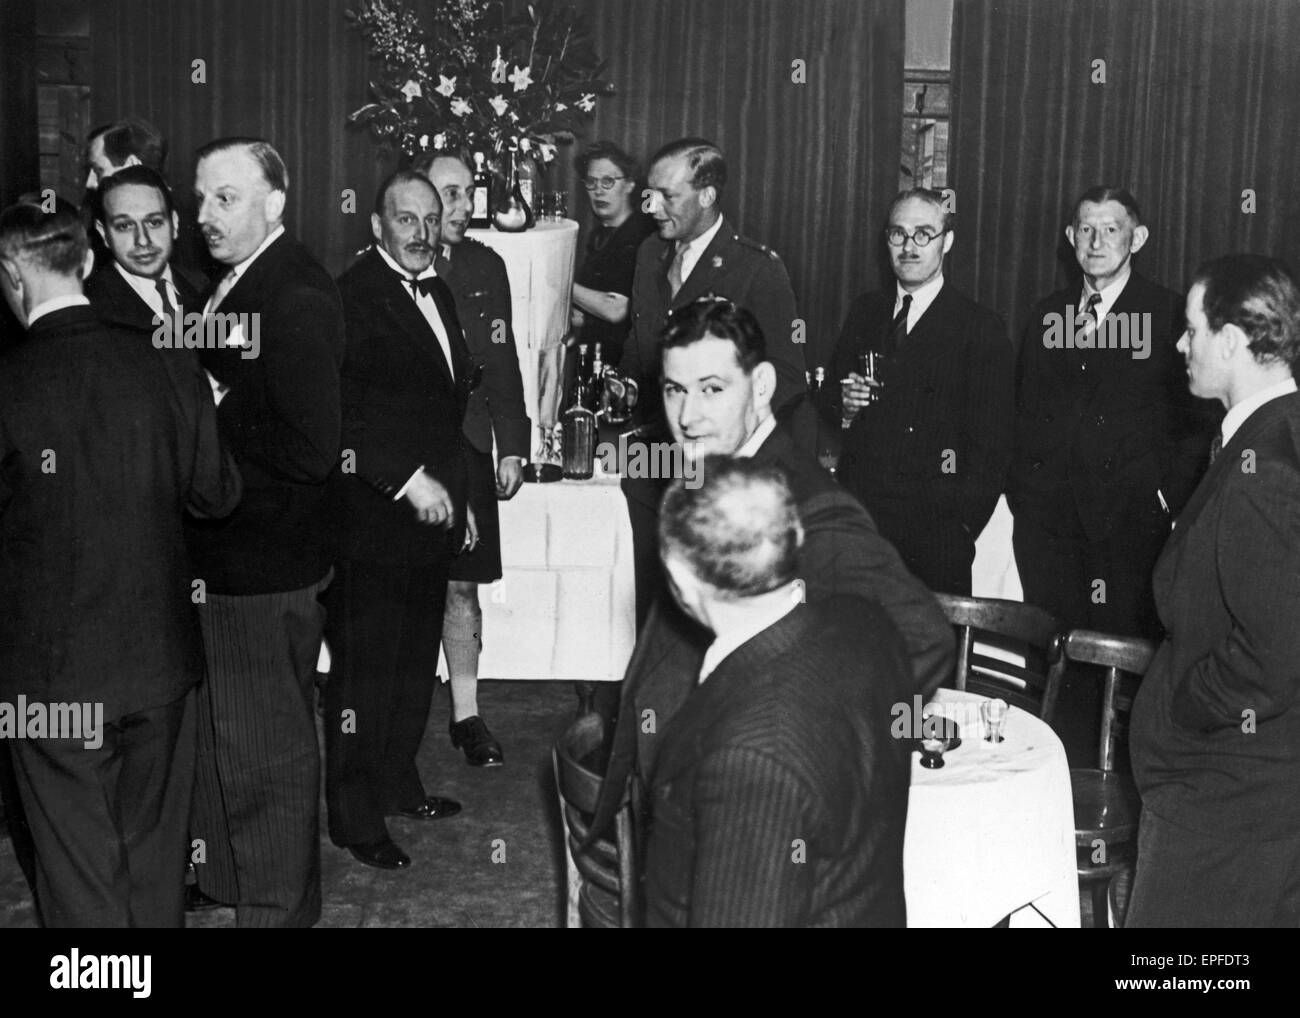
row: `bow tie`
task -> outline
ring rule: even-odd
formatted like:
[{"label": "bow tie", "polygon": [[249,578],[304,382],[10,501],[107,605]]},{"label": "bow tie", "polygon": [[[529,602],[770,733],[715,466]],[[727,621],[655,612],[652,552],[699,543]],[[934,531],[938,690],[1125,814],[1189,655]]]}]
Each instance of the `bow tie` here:
[{"label": "bow tie", "polygon": [[437,278],[436,276],[429,276],[421,278],[409,277],[403,276],[401,281],[410,287],[414,296],[421,294],[431,297],[434,291]]}]

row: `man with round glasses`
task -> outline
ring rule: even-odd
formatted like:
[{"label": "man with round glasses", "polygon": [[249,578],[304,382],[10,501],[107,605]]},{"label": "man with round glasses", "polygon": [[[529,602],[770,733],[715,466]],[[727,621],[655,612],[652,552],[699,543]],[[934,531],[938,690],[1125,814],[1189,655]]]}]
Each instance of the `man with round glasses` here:
[{"label": "man with round glasses", "polygon": [[612,142],[601,140],[584,150],[575,161],[575,167],[585,188],[596,220],[588,236],[584,256],[575,276],[572,320],[577,342],[586,344],[589,363],[595,356],[595,344],[600,344],[603,363],[618,365],[628,330],[629,312],[638,246],[654,229],[654,220],[636,209],[633,203],[640,171],[634,158]]},{"label": "man with round glasses", "polygon": [[896,546],[908,568],[935,591],[970,595],[974,543],[997,504],[1010,457],[1013,414],[1013,350],[1001,318],[944,283],[943,262],[954,243],[953,221],[941,193],[920,188],[901,192],[892,203],[884,236],[897,285],[861,296],[851,306],[830,365],[832,383],[821,390],[823,414],[843,429],[843,448],[838,473],[841,482],[869,509],[883,535]]}]

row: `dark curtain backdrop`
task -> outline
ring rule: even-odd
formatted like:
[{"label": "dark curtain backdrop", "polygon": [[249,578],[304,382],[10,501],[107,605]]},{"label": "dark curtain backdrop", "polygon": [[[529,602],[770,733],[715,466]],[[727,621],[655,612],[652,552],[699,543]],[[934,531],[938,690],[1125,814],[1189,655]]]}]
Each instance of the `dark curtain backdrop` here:
[{"label": "dark curtain backdrop", "polygon": [[[665,141],[687,134],[703,134],[722,146],[730,172],[722,207],[744,232],[776,249],[788,266],[817,361],[825,361],[847,304],[856,293],[877,284],[878,228],[897,185],[902,97],[903,0],[656,0],[581,0],[618,95],[602,101],[585,141],[608,136],[643,158]],[[92,104],[96,123],[132,112],[155,122],[170,139],[169,174],[182,195],[190,190],[194,149],[211,138],[236,133],[262,135],[278,146],[291,171],[288,225],[334,273],[369,239],[368,212],[374,188],[391,164],[380,159],[366,134],[346,127],[345,116],[364,101],[368,69],[362,40],[343,20],[348,0],[100,0],[94,6]],[[553,182],[570,190],[570,208],[585,225],[589,217],[584,193],[573,190],[572,149],[562,148]],[[357,191],[357,214],[342,213],[340,194],[347,187]],[[207,84],[191,84],[191,60],[207,60]],[[793,84],[791,62],[805,59],[807,84]],[[428,3],[416,3],[427,23]]]},{"label": "dark curtain backdrop", "polygon": [[[1079,193],[1095,183],[1116,183],[1135,191],[1152,236],[1135,261],[1140,271],[1179,291],[1200,262],[1220,254],[1241,250],[1278,255],[1300,268],[1300,168],[1293,128],[1300,122],[1300,3],[1284,0],[956,0],[953,45],[954,96],[951,180],[957,194],[958,246],[950,260],[951,275],[983,303],[993,306],[1019,331],[1034,300],[1080,276],[1061,233]],[[1258,212],[1244,215],[1242,192],[1249,187],[1257,194]],[[1094,59],[1105,59],[1105,84],[1091,83]]]}]

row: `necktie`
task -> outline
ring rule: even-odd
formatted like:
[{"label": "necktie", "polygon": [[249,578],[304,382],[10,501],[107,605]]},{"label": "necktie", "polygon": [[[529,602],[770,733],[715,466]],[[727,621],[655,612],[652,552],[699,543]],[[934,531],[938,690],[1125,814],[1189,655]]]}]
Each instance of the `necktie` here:
[{"label": "necktie", "polygon": [[1222,432],[1216,432],[1212,440],[1210,448],[1209,460],[1212,465],[1222,451],[1223,443]]},{"label": "necktie", "polygon": [[209,299],[207,313],[215,313],[220,305],[234,285],[236,280],[233,270],[222,277],[213,293]]},{"label": "necktie", "polygon": [[1082,326],[1088,335],[1095,333],[1099,325],[1097,307],[1101,300],[1101,295],[1095,292],[1088,296],[1086,303],[1080,310],[1076,318],[1076,328]]},{"label": "necktie", "polygon": [[903,298],[902,305],[892,322],[881,351],[887,357],[892,356],[901,345],[907,334],[907,321],[912,299],[911,294],[906,294]]},{"label": "necktie", "polygon": [[176,314],[176,309],[171,300],[168,288],[166,282],[160,278],[155,281],[156,288],[161,300],[165,316],[169,319],[174,319]]},{"label": "necktie", "polygon": [[672,297],[675,298],[683,284],[682,272],[686,245],[679,242],[668,272],[668,280]]}]

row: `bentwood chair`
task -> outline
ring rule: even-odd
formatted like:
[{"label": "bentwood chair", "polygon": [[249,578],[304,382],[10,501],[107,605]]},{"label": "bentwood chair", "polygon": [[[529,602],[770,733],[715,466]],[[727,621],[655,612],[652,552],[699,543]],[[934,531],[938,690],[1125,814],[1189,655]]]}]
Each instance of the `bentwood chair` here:
[{"label": "bentwood chair", "polygon": [[636,871],[629,800],[625,797],[615,817],[613,840],[598,838],[584,850],[603,780],[602,775],[592,767],[592,759],[599,753],[604,741],[604,724],[599,714],[585,714],[572,723],[552,748],[553,765],[565,835],[566,871],[566,927],[631,928],[634,923]]},{"label": "bentwood chair", "polygon": [[[1001,699],[1049,722],[1056,703],[1064,662],[1060,655],[1060,627],[1055,617],[1041,608],[1016,601],[961,596],[939,593],[937,598],[958,637],[958,656],[954,682],[955,688]],[[1007,660],[989,653],[990,649],[1013,655],[1020,660]]]},{"label": "bentwood chair", "polygon": [[[1081,889],[1091,889],[1093,928],[1107,928],[1110,890],[1115,877],[1132,869],[1141,802],[1131,776],[1115,769],[1127,744],[1127,729],[1135,688],[1154,656],[1155,646],[1150,640],[1134,637],[1121,637],[1088,630],[1073,630],[1064,639],[1063,660],[1098,666],[1103,684],[1102,715],[1097,768],[1071,769],[1076,831],[1077,870]],[[1123,915],[1116,909],[1117,925],[1122,925]]]}]

